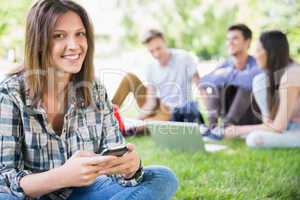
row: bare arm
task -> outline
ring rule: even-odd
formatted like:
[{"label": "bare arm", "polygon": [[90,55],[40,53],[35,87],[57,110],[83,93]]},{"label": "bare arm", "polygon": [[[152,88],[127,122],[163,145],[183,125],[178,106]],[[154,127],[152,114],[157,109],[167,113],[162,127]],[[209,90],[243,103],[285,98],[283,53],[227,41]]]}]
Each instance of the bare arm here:
[{"label": "bare arm", "polygon": [[25,194],[31,197],[39,197],[52,192],[63,188],[72,187],[78,187],[87,186],[93,183],[99,175],[103,175],[100,171],[109,163],[107,162],[111,162],[116,158],[112,156],[101,156],[97,155],[92,152],[82,151],[77,151],[65,164],[60,167],[52,169],[48,171],[41,173],[35,174],[31,174],[23,177],[20,181],[20,187],[24,190]]},{"label": "bare arm", "polygon": [[63,182],[64,178],[60,178],[65,176],[65,175],[61,169],[62,168],[56,168],[43,173],[27,175],[20,180],[20,185],[23,190],[25,194],[31,197],[39,197],[43,195],[60,189],[65,187],[64,183]]}]

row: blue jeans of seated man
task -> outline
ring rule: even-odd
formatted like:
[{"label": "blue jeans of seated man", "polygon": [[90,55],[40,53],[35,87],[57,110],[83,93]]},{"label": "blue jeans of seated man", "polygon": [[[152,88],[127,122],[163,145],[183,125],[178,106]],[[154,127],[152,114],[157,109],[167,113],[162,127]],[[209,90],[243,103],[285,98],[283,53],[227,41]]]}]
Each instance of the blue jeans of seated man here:
[{"label": "blue jeans of seated man", "polygon": [[187,102],[184,106],[180,107],[176,107],[172,112],[172,116],[170,121],[183,122],[194,122],[199,124],[203,124],[204,122],[204,120],[200,112],[200,108],[199,107],[198,102],[194,101],[189,101],[191,102]]},{"label": "blue jeans of seated man", "polygon": [[[95,183],[89,186],[85,187],[75,188],[72,193],[68,200],[133,200],[167,200],[172,198],[176,191],[178,186],[178,182],[175,175],[172,171],[167,168],[159,166],[154,166],[150,167],[146,167],[144,170],[144,174],[143,181],[139,185],[132,187],[124,187],[115,182],[112,181],[112,179],[106,176],[102,176],[98,177]],[[22,200],[15,197],[4,193],[0,193],[0,200]],[[43,197],[39,200],[49,200],[47,197]]]}]

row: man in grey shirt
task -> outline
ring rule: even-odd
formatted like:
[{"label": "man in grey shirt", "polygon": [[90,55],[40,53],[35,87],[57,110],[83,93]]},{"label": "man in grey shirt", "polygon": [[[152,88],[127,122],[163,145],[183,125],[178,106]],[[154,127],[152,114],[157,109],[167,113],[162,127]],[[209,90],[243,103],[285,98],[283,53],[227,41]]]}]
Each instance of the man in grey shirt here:
[{"label": "man in grey shirt", "polygon": [[157,30],[149,30],[144,36],[142,42],[146,47],[154,59],[146,68],[146,85],[143,84],[138,77],[131,73],[128,73],[123,79],[112,100],[114,104],[121,106],[127,95],[131,92],[133,93],[141,110],[140,119],[161,120],[170,120],[172,111],[176,107],[181,107],[191,100],[191,96],[192,82],[198,83],[200,79],[197,70],[197,62],[195,58],[185,50],[168,48],[163,33]]}]

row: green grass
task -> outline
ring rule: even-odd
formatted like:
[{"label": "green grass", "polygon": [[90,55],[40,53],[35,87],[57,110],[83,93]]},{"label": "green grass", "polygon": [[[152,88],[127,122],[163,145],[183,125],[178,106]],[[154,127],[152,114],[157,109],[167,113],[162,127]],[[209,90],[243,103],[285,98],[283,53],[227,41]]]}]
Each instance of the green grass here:
[{"label": "green grass", "polygon": [[[179,188],[174,199],[177,200],[300,200],[300,149],[254,149],[248,148],[243,140],[234,140],[221,142],[229,147],[226,150],[213,153],[203,153],[199,152],[191,153],[184,153],[160,148],[155,145],[150,136],[128,138],[127,141],[135,144],[142,159],[145,166],[150,165],[164,165],[169,167],[175,172],[180,183]],[[126,117],[133,117],[137,115],[136,106],[131,106],[121,114]],[[206,113],[202,112],[205,121],[207,121]]]},{"label": "green grass", "polygon": [[181,200],[236,200],[295,200],[300,199],[300,149],[282,149],[256,150],[246,147],[242,140],[235,140],[223,142],[230,148],[221,152],[209,153],[186,153],[165,149],[158,148],[149,136],[129,138],[128,141],[136,145],[145,165],[164,165],[169,167],[175,172],[180,183],[179,188],[174,199]]}]

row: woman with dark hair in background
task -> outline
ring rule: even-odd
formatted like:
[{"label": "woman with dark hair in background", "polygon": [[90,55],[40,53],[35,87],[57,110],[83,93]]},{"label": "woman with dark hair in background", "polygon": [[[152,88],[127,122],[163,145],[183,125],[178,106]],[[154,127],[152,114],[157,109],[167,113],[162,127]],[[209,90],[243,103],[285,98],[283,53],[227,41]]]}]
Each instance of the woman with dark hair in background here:
[{"label": "woman with dark hair in background", "polygon": [[256,76],[253,81],[253,94],[262,114],[263,124],[257,125],[231,126],[227,127],[225,130],[223,137],[230,138],[240,136],[247,136],[246,141],[247,145],[253,147],[300,147],[300,67],[290,59],[289,50],[289,46],[286,35],[279,31],[274,30],[265,32],[260,36],[256,51],[256,59],[259,65],[265,72]]},{"label": "woman with dark hair in background", "polygon": [[[26,28],[25,55],[25,70],[10,77],[1,83],[0,92],[0,200],[35,199],[56,200],[135,199],[155,200],[160,199],[167,200],[173,196],[177,188],[177,180],[174,174],[167,168],[158,166],[154,167],[143,167],[139,156],[132,144],[126,145],[113,114],[112,106],[108,99],[104,86],[94,78],[93,58],[94,46],[94,39],[92,26],[86,11],[78,4],[68,0],[40,0],[35,3],[28,14]],[[102,156],[101,152],[116,146],[127,146],[127,152],[121,156]]]}]

